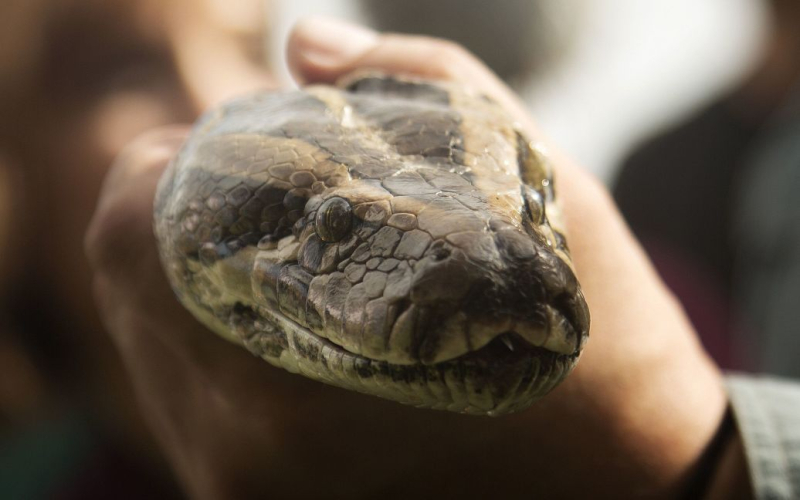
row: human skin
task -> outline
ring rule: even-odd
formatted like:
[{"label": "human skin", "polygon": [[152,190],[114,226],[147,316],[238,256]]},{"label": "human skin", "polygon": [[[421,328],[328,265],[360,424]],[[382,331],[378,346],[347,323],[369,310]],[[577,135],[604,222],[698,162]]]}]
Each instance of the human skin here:
[{"label": "human skin", "polygon": [[[352,26],[318,19],[301,22],[290,35],[288,61],[299,83],[330,83],[357,68],[457,82],[480,90],[503,105],[535,141],[543,143],[551,153],[574,265],[592,313],[591,338],[575,371],[547,397],[519,414],[494,419],[418,409],[320,384],[273,367],[201,326],[175,299],[160,265],[152,229],[152,203],[159,176],[186,137],[186,127],[156,130],[139,138],[121,153],[109,174],[85,242],[94,269],[96,298],[107,328],[120,351],[135,386],[142,410],[188,493],[195,498],[323,497],[336,498],[526,497],[671,498],[682,496],[705,479],[722,489],[731,481],[717,473],[707,451],[724,419],[727,403],[720,372],[706,356],[679,306],[661,282],[600,183],[548,143],[511,92],[474,57],[452,43],[421,37],[381,35]],[[724,469],[734,477],[743,476],[742,459],[734,453]],[[734,436],[726,448],[740,451]]]},{"label": "human skin", "polygon": [[[220,2],[216,0],[13,0],[0,2],[0,435],[18,435],[35,425],[49,426],[65,416],[86,418],[92,429],[92,456],[113,452],[122,462],[104,468],[98,475],[122,469],[159,480],[166,468],[133,400],[133,393],[116,351],[100,322],[92,296],[92,276],[84,255],[82,241],[96,204],[102,180],[119,149],[144,131],[177,120],[190,120],[214,102],[271,82],[255,49],[262,46],[267,18],[258,11],[268,3],[263,0]],[[88,457],[70,473],[72,480],[90,466]],[[173,485],[161,483],[149,490],[171,494]]]}]

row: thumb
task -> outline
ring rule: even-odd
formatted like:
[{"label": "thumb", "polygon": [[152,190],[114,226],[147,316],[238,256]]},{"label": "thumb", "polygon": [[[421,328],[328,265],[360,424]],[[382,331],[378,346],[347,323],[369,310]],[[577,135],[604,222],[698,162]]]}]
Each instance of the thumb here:
[{"label": "thumb", "polygon": [[416,76],[421,78],[452,82],[472,89],[492,98],[502,106],[534,137],[542,137],[527,113],[525,107],[512,91],[486,66],[477,58],[458,44],[446,40],[416,35],[382,34],[357,25],[329,18],[311,18],[299,21],[290,34],[287,51],[288,64],[295,79],[300,83],[333,83],[341,77],[357,70],[374,70],[394,75]]},{"label": "thumb", "polygon": [[367,28],[335,19],[316,17],[302,20],[295,25],[288,40],[287,57],[290,70],[297,83],[332,83],[346,71],[352,64],[378,45],[380,40],[379,34]]}]

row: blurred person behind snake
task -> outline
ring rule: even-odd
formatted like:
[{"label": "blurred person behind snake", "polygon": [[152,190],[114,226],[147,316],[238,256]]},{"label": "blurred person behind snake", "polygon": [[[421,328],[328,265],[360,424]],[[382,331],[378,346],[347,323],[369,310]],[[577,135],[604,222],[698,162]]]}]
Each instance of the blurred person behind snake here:
[{"label": "blurred person behind snake", "polygon": [[9,0],[0,4],[0,272],[0,488],[3,498],[109,498],[171,498],[180,497],[141,421],[119,358],[101,326],[91,295],[89,271],[81,244],[106,170],[121,147],[144,130],[177,120],[191,120],[210,104],[243,91],[273,85],[263,68],[266,13],[262,1],[215,2],[131,0],[111,3],[94,0]]}]

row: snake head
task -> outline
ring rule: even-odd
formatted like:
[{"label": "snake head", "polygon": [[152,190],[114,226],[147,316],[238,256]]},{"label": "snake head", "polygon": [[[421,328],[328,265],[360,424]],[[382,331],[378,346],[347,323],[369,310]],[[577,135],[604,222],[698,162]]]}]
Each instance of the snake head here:
[{"label": "snake head", "polygon": [[571,264],[554,197],[553,179],[545,157],[525,139],[500,108],[486,98],[453,88],[383,77],[365,77],[343,84],[344,88],[310,87],[301,92],[262,94],[230,103],[202,120],[160,187],[156,209],[156,230],[169,276],[184,304],[217,332],[241,343],[270,362],[340,386],[368,392],[417,405],[496,414],[522,407],[548,391],[572,369],[588,336],[589,313]]},{"label": "snake head", "polygon": [[[296,261],[310,277],[308,294],[299,294],[296,317],[318,334],[351,352],[395,364],[439,363],[476,351],[502,335],[506,344],[523,343],[569,356],[579,352],[587,331],[587,314],[572,269],[552,250],[565,240],[555,232],[542,230],[543,215],[531,215],[530,205],[543,199],[525,193],[529,188],[505,194],[506,201],[518,204],[513,217],[504,217],[491,207],[499,198],[490,199],[463,182],[464,192],[432,190],[420,172],[443,181],[437,166],[421,166],[380,183],[353,179],[345,186],[308,200],[306,217],[296,225],[295,236],[300,242]],[[406,194],[397,197],[391,190],[398,183]],[[446,172],[452,185],[458,174]]]}]

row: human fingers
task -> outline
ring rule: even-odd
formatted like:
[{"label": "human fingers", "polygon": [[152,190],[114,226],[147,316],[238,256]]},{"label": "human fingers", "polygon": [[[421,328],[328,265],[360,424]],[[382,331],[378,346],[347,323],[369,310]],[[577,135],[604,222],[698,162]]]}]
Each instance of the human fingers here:
[{"label": "human fingers", "polygon": [[341,77],[357,70],[373,70],[398,75],[413,76],[435,80],[450,81],[466,85],[491,97],[511,112],[529,132],[535,132],[535,127],[520,101],[512,91],[477,58],[458,44],[445,40],[431,37],[395,34],[380,34],[360,26],[329,18],[309,18],[301,21],[295,26],[290,35],[287,48],[287,59],[291,72],[299,83],[333,83]]},{"label": "human fingers", "polygon": [[[219,482],[234,482],[237,492],[259,490],[258,481],[246,473],[245,461],[256,459],[267,464],[275,456],[269,444],[269,423],[281,420],[297,394],[309,397],[319,385],[273,368],[244,350],[218,337],[199,323],[177,302],[161,267],[152,227],[153,201],[159,180],[185,138],[187,130],[182,127],[152,131],[140,137],[123,150],[110,170],[85,241],[87,256],[94,270],[94,289],[99,312],[125,363],[147,421],[188,490],[197,498],[224,487]],[[263,497],[230,493],[219,497]]]},{"label": "human fingers", "polygon": [[[128,310],[139,311],[135,314],[168,333],[159,339],[180,355],[198,365],[211,365],[222,364],[223,353],[229,352],[229,345],[219,339],[199,325],[177,301],[168,283],[160,261],[153,231],[153,202],[158,183],[169,163],[185,140],[188,131],[187,127],[170,127],[149,132],[138,138],[122,151],[112,166],[103,187],[96,210],[85,239],[86,253],[95,273],[96,297],[110,333],[124,353],[131,336],[140,336],[139,331],[125,317]],[[245,350],[232,349],[241,358],[252,358]],[[185,323],[195,328],[178,328]],[[204,329],[202,335],[195,332],[196,328]]]},{"label": "human fingers", "polygon": [[84,244],[88,259],[95,270],[114,274],[135,272],[128,264],[139,254],[143,243],[138,238],[139,234],[150,230],[152,214],[152,194],[166,166],[185,139],[188,132],[188,128],[176,126],[149,131],[131,142],[119,155],[106,176],[94,215],[86,233]]}]

